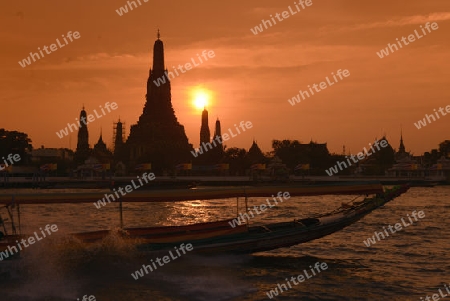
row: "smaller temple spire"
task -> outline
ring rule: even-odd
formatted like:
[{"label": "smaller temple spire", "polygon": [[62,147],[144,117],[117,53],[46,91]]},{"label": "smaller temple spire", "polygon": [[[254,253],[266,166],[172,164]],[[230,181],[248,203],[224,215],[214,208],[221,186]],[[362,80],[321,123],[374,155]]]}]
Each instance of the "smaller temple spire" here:
[{"label": "smaller temple spire", "polygon": [[[83,164],[84,162],[88,157],[90,153],[89,142],[89,138],[88,129],[86,124],[80,122],[80,126],[78,130],[78,135],[77,146],[74,159],[77,164]],[[79,120],[87,120],[87,114],[84,107],[84,103],[83,105],[83,109],[81,110]]]},{"label": "smaller temple spire", "polygon": [[107,147],[102,138],[102,127],[101,129],[100,136],[98,141],[94,146],[94,150],[96,151],[100,151],[107,152]]},{"label": "smaller temple spire", "polygon": [[405,153],[406,152],[405,147],[403,141],[402,133],[402,129],[401,128],[401,133],[400,142],[399,151],[397,152],[401,153]]},{"label": "smaller temple spire", "polygon": [[158,27],[157,34],[157,39],[160,40],[160,31]]},{"label": "smaller temple spire", "polygon": [[206,109],[206,105],[202,113],[201,123],[200,136],[200,145],[203,143],[209,143],[211,138],[210,136],[210,132],[208,118],[208,112]]},{"label": "smaller temple spire", "polygon": [[216,139],[216,137],[219,137],[221,141],[222,137],[221,132],[221,126],[219,118],[218,117],[215,124],[215,128],[214,135],[213,139]]}]

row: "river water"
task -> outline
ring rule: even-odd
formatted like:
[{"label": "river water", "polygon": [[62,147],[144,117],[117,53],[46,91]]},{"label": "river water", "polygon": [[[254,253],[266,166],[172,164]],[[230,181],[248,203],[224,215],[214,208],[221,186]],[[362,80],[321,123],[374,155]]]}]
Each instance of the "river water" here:
[{"label": "river water", "polygon": [[[93,204],[21,205],[22,232],[31,234],[47,224],[56,224],[59,231],[27,248],[21,259],[0,262],[0,271],[10,276],[0,278],[0,301],[57,300],[81,300],[85,296],[105,301],[190,300],[194,301],[237,300],[270,300],[267,293],[288,280],[302,274],[317,262],[326,263],[328,268],[301,283],[291,281],[291,288],[284,290],[274,300],[418,300],[442,291],[445,296],[445,286],[450,284],[450,243],[449,234],[450,187],[412,188],[405,194],[368,215],[362,220],[337,233],[315,241],[291,247],[251,255],[204,257],[188,253],[135,281],[131,274],[155,258],[145,258],[135,251],[134,246],[125,242],[117,235],[112,235],[101,243],[87,247],[68,237],[67,233],[119,228],[118,204],[113,203],[97,210]],[[236,199],[189,201],[174,203],[142,203],[124,204],[124,223],[127,228],[156,225],[177,225],[219,220],[236,216]],[[355,196],[314,196],[310,197],[293,197],[259,215],[250,222],[254,224],[291,220],[333,210],[343,202],[350,201]],[[400,223],[402,218],[410,225],[368,247],[362,242],[389,225]],[[415,210],[424,212],[425,217],[410,223],[407,217]],[[250,198],[249,206],[266,203],[266,198]]]}]

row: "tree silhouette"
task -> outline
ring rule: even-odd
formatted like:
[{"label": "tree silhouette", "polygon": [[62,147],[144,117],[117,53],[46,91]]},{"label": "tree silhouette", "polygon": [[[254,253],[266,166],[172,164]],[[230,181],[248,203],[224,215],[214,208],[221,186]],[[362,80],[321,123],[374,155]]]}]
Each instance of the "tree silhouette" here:
[{"label": "tree silhouette", "polygon": [[19,154],[21,158],[21,161],[14,163],[18,165],[28,163],[28,154],[32,149],[31,139],[29,138],[27,134],[21,132],[15,131],[8,131],[2,128],[0,131],[0,157],[5,157],[9,154]]}]

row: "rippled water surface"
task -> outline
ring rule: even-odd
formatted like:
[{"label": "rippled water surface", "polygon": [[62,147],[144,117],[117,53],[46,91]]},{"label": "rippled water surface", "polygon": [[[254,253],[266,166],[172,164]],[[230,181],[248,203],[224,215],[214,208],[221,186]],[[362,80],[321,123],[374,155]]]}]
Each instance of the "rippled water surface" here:
[{"label": "rippled water surface", "polygon": [[[133,245],[124,242],[117,235],[113,235],[100,244],[86,247],[67,237],[68,233],[117,228],[119,224],[118,204],[108,204],[105,208],[97,209],[91,204],[22,205],[21,210],[22,233],[32,233],[47,224],[57,224],[59,231],[28,248],[20,260],[0,262],[0,275],[9,273],[9,277],[0,278],[0,301],[45,300],[81,300],[84,295],[94,295],[97,300],[125,300],[129,301],[146,300],[269,300],[267,292],[286,282],[286,278],[297,277],[317,262],[326,262],[328,269],[280,294],[275,300],[419,300],[436,293],[450,282],[450,248],[449,231],[450,186],[430,188],[413,188],[405,194],[367,216],[362,220],[335,234],[312,242],[291,247],[247,256],[231,256],[203,257],[186,254],[138,280],[132,278],[130,274],[150,262],[150,258],[145,258],[136,252]],[[236,199],[206,201],[191,201],[175,203],[137,203],[124,205],[124,222],[126,227],[187,224],[228,218],[236,216]],[[269,209],[250,222],[255,224],[290,220],[333,210],[343,202],[352,200],[355,196],[317,196],[313,197],[294,197],[275,207]],[[424,211],[425,217],[369,247],[362,242],[387,226],[398,223],[414,211]],[[265,204],[265,198],[250,198],[249,206]],[[5,210],[0,211],[5,218]]]}]

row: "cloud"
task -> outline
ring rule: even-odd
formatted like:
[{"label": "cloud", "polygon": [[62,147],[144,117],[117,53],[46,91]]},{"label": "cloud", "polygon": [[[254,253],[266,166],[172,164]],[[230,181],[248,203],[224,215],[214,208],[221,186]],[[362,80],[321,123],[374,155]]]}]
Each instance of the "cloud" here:
[{"label": "cloud", "polygon": [[380,28],[391,27],[412,25],[425,24],[426,22],[430,22],[443,21],[450,20],[450,12],[437,12],[435,13],[431,13],[427,15],[418,15],[399,18],[395,20],[391,20],[382,22],[377,22],[365,24],[361,24],[350,28],[352,29],[357,30],[365,29]]},{"label": "cloud", "polygon": [[111,54],[103,52],[95,53],[77,56],[67,56],[57,59],[53,59],[45,64],[35,64],[33,67],[40,70],[72,70],[81,69],[86,70],[88,69],[93,71],[97,70],[126,69],[134,69],[145,64],[148,60],[148,53],[135,55],[126,53],[120,54]]}]

